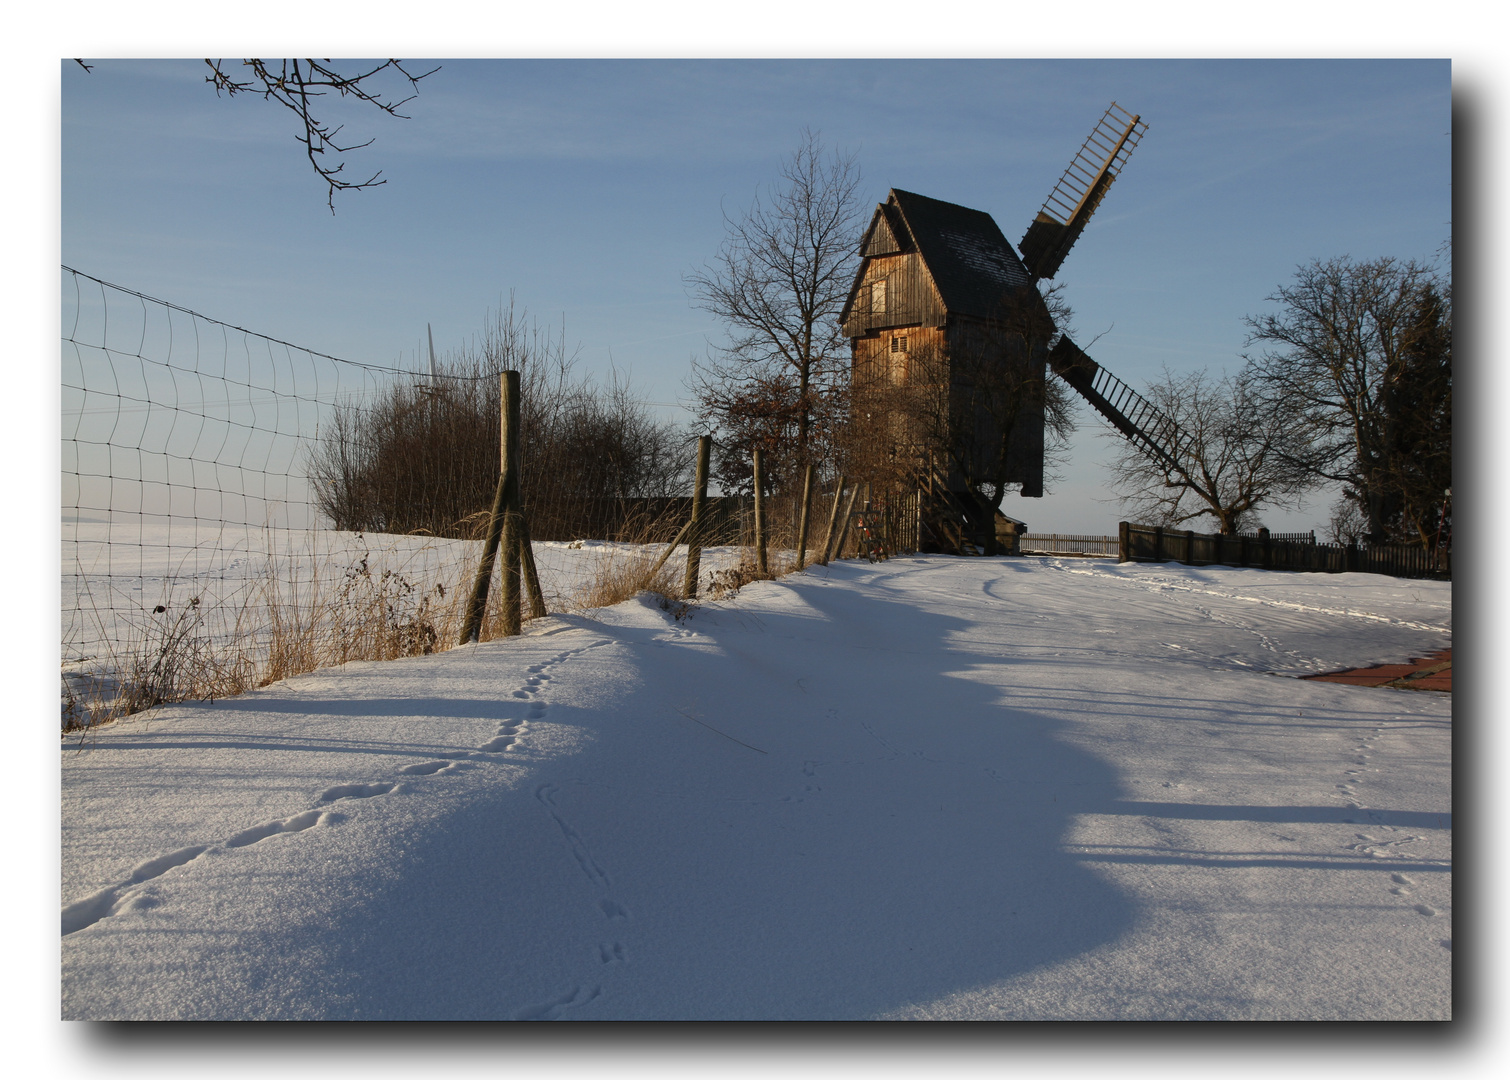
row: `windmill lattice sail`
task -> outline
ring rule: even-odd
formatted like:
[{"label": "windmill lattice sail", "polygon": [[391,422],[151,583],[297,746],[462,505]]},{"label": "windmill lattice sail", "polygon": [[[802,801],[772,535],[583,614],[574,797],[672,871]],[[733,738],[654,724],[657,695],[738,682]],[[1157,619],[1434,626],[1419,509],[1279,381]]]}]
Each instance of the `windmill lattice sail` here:
[{"label": "windmill lattice sail", "polygon": [[1192,459],[1184,446],[1187,437],[1177,424],[1131,387],[1094,361],[1064,335],[1049,353],[1050,367],[1126,437],[1172,472],[1186,476],[1186,463]]},{"label": "windmill lattice sail", "polygon": [[[1035,279],[1051,279],[1145,132],[1148,124],[1113,101],[1063,174],[1018,246],[1025,266]],[[1049,366],[1120,432],[1168,471],[1188,478],[1188,438],[1178,425],[1139,393],[1095,362],[1064,335],[1049,355]]]},{"label": "windmill lattice sail", "polygon": [[1025,266],[1035,278],[1052,279],[1101,200],[1147,129],[1147,124],[1113,101],[1050,194],[1019,245]]}]

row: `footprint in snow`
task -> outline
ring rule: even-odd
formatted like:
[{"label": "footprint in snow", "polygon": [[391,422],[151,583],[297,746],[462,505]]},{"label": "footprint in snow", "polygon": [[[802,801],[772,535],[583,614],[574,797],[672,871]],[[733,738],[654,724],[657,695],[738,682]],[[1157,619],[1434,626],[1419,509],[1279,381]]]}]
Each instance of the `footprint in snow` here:
[{"label": "footprint in snow", "polygon": [[394,783],[385,783],[337,785],[327,789],[318,797],[318,802],[331,802],[348,798],[363,799],[383,795],[393,791],[396,786]]},{"label": "footprint in snow", "polygon": [[[84,929],[111,915],[154,908],[160,902],[157,897],[143,892],[139,886],[158,878],[175,868],[188,864],[210,849],[211,845],[197,845],[145,861],[137,866],[125,882],[107,888],[64,907],[61,912],[61,934],[66,936]],[[261,824],[237,833],[222,843],[223,848],[246,847],[279,834],[300,832],[316,826],[341,821],[343,816],[329,811],[311,810],[287,818]]]},{"label": "footprint in snow", "polygon": [[399,774],[410,775],[430,775],[445,772],[458,771],[466,766],[456,761],[440,760],[411,764],[398,770]]},{"label": "footprint in snow", "polygon": [[509,751],[525,732],[527,725],[526,721],[513,720],[502,723],[499,728],[495,737],[479,748],[486,752],[496,753]]},{"label": "footprint in snow", "polygon": [[126,882],[100,891],[84,899],[65,906],[61,913],[61,931],[64,936],[81,930],[118,911],[135,909],[145,905],[132,903],[130,896],[122,898],[123,890],[152,880],[177,867],[187,864],[208,850],[209,844],[187,848],[143,862],[134,868]]},{"label": "footprint in snow", "polygon": [[[276,835],[303,831],[330,820],[331,816],[328,811],[310,810],[285,819],[269,822],[241,831],[224,841],[223,847],[232,848],[249,846]],[[385,792],[394,785],[386,785]]]}]

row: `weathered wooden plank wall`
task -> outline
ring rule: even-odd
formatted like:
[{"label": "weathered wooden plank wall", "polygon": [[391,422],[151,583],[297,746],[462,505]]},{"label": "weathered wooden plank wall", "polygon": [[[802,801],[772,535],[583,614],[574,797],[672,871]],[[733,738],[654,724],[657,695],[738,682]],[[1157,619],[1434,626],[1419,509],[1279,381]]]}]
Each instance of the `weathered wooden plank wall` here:
[{"label": "weathered wooden plank wall", "polygon": [[[861,337],[875,330],[908,326],[943,326],[946,310],[919,253],[909,252],[873,258],[868,263],[849,318],[843,328],[845,335],[852,338]],[[875,310],[881,300],[873,286],[885,282],[884,310]]]}]

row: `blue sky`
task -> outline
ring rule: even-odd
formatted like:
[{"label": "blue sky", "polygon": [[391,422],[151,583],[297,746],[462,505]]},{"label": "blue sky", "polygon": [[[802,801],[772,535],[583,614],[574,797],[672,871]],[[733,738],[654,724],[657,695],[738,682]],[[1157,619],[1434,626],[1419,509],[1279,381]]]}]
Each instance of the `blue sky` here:
[{"label": "blue sky", "polygon": [[[1238,366],[1247,315],[1304,261],[1336,255],[1431,259],[1450,234],[1451,206],[1451,69],[1448,61],[570,60],[440,60],[402,120],[352,110],[347,133],[374,145],[349,155],[348,173],[382,170],[386,186],[337,196],[333,217],[284,110],[251,98],[216,99],[201,61],[96,61],[92,73],[64,63],[61,94],[61,258],[72,268],[342,358],[416,366],[427,321],[440,349],[466,341],[508,294],[579,346],[584,370],[629,369],[642,397],[679,420],[690,358],[721,338],[721,325],[691,305],[682,277],[717,251],[725,212],[737,215],[774,176],[806,126],[858,158],[870,202],[896,186],[988,211],[1015,242],[1110,99],[1145,117],[1150,130],[1061,272],[1082,344],[1101,334],[1091,353],[1124,380],[1140,386],[1166,364],[1177,371]],[[1117,447],[1086,409],[1062,480],[1043,501],[1010,497],[1003,508],[1038,531],[1112,533],[1118,516],[1102,467]],[[1268,514],[1276,529],[1325,523],[1328,498],[1299,514]]]}]

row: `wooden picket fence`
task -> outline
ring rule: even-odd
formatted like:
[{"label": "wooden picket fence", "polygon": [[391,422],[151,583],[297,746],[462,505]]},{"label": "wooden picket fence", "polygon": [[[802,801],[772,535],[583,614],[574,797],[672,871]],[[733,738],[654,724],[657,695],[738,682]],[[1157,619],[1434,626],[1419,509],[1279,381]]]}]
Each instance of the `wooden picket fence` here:
[{"label": "wooden picket fence", "polygon": [[1118,557],[1120,552],[1118,536],[1077,535],[1071,534],[1043,534],[1025,533],[1020,537],[1019,550],[1025,554],[1056,554],[1088,556]]},{"label": "wooden picket fence", "polygon": [[1347,545],[1307,542],[1303,539],[1283,539],[1262,529],[1255,534],[1220,535],[1120,522],[1119,526],[1118,561],[1155,562],[1177,561],[1189,565],[1224,565],[1264,569],[1334,573],[1351,572],[1374,573],[1405,578],[1428,578],[1451,581],[1451,549],[1432,550],[1394,545]]}]

